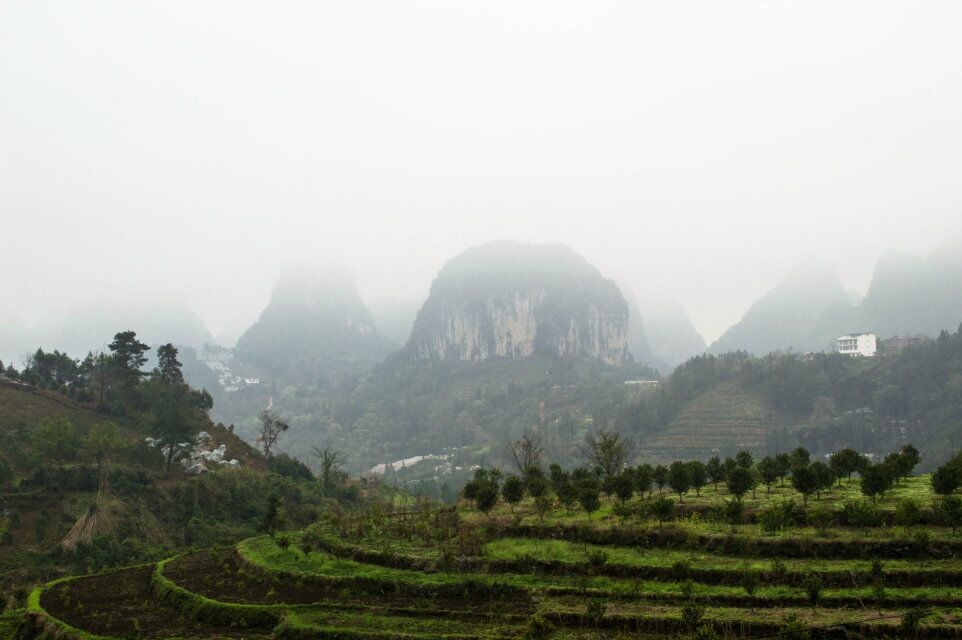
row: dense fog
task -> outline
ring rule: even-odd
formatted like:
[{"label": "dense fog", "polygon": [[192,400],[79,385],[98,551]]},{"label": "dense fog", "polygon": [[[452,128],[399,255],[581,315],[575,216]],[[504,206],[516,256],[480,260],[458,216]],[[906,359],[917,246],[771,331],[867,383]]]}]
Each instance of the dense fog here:
[{"label": "dense fog", "polygon": [[214,337],[230,345],[259,315],[281,270],[291,263],[340,264],[353,270],[366,303],[421,302],[441,264],[468,247],[499,238],[568,244],[605,274],[639,293],[655,289],[680,302],[708,343],[717,338],[799,261],[819,261],[838,270],[846,287],[864,294],[877,259],[890,249],[926,255],[960,231],[962,156],[962,40],[958,39],[959,3],[854,3],[384,2],[259,4],[164,2],[45,3],[25,1],[0,6],[0,242],[4,265],[0,285],[0,333],[67,323],[79,306],[172,304],[196,312]]}]

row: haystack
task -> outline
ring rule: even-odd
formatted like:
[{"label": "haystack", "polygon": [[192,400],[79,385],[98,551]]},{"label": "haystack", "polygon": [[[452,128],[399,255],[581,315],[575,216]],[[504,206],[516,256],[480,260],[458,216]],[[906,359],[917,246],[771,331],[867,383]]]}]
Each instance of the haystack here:
[{"label": "haystack", "polygon": [[106,501],[100,500],[90,505],[84,514],[78,519],[62,542],[62,546],[68,550],[74,550],[79,543],[90,543],[98,536],[106,534],[112,530],[113,523],[107,509]]}]

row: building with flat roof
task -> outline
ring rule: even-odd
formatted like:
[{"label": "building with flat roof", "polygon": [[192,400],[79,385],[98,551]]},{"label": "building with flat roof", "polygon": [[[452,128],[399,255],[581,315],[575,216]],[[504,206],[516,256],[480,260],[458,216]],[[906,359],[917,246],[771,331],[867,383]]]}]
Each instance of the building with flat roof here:
[{"label": "building with flat roof", "polygon": [[906,348],[922,344],[927,338],[922,334],[913,336],[893,336],[887,339],[883,340],[884,349],[885,353],[896,354],[902,353]]},{"label": "building with flat roof", "polygon": [[877,352],[877,336],[873,333],[861,333],[841,336],[836,340],[835,347],[835,351],[840,354],[858,357],[874,357]]}]

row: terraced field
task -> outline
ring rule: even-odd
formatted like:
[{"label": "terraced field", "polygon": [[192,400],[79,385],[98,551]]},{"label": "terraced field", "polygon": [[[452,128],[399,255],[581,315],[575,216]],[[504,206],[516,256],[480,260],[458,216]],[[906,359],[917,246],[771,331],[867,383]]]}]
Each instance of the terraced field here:
[{"label": "terraced field", "polygon": [[707,458],[718,450],[726,456],[740,449],[763,450],[767,447],[766,439],[774,429],[791,427],[782,414],[774,410],[759,396],[748,393],[733,383],[722,383],[695,397],[664,431],[646,441],[640,455],[642,459],[655,463],[666,463],[676,460],[698,459]]},{"label": "terraced field", "polygon": [[[522,504],[513,515],[498,511],[492,516],[425,507],[408,513],[333,514],[305,531],[250,538],[233,547],[192,552],[159,563],[53,582],[32,593],[19,638],[139,637],[144,638],[470,638],[721,637],[907,637],[962,638],[962,539],[937,526],[852,528],[838,524],[823,536],[803,528],[767,535],[746,524],[735,530],[696,510],[667,525],[606,515],[579,519],[556,512],[539,519],[530,504]],[[921,491],[909,481],[903,491]]]}]

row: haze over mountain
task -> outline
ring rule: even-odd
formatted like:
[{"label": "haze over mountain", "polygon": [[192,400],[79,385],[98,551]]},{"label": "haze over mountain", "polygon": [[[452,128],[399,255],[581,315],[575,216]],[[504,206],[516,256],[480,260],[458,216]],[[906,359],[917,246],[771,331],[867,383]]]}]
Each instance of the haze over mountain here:
[{"label": "haze over mountain", "polygon": [[882,257],[877,264],[871,284],[859,310],[859,316],[863,326],[884,336],[922,333],[934,338],[941,330],[955,331],[962,322],[962,240],[943,245],[925,258],[903,253],[889,253]]},{"label": "haze over mountain", "polygon": [[[678,365],[692,357],[705,351],[707,346],[704,339],[694,326],[686,311],[677,300],[663,292],[642,289],[636,299],[645,340],[652,357],[651,365],[659,369],[663,374],[668,373]],[[631,348],[634,356],[636,347],[644,353],[644,343]],[[629,338],[633,341],[635,333],[630,332]]]},{"label": "haze over mountain", "polygon": [[753,304],[743,318],[712,345],[709,352],[717,354],[740,349],[759,355],[779,350],[810,351],[830,351],[837,336],[849,333],[873,332],[884,338],[896,335],[925,335],[935,338],[942,330],[955,331],[962,322],[962,242],[954,241],[946,244],[925,257],[891,251],[878,261],[865,297],[844,289],[836,273],[825,267],[799,266],[785,277],[777,286]]},{"label": "haze over mountain", "polygon": [[830,350],[851,311],[849,297],[836,273],[826,266],[802,264],[797,266],[774,287],[751,306],[741,320],[711,345],[708,352],[716,354],[740,350],[759,355],[790,349],[798,352]]},{"label": "haze over mountain", "polygon": [[13,364],[19,368],[21,359],[29,351],[35,349],[32,337],[18,317],[9,310],[0,310],[0,359],[6,364]]},{"label": "haze over mountain", "polygon": [[571,249],[562,245],[538,245],[502,240],[471,248],[446,263],[432,284],[430,294],[419,312],[404,353],[417,360],[457,360],[478,361],[501,357],[518,358],[541,354],[556,357],[587,356],[608,364],[621,365],[628,361],[628,306],[618,287]]},{"label": "haze over mountain", "polygon": [[417,313],[424,301],[406,300],[391,298],[378,298],[368,303],[375,325],[380,333],[400,347],[406,344],[410,336]]},{"label": "haze over mountain", "polygon": [[357,290],[353,276],[343,268],[323,269],[300,267],[286,270],[278,280],[268,304],[257,321],[238,340],[234,353],[235,363],[265,375],[298,379],[363,370],[382,360],[392,349],[392,343],[377,331],[370,312],[364,304]]},{"label": "haze over mountain", "polygon": [[136,332],[140,340],[152,346],[168,343],[199,348],[214,341],[205,324],[193,310],[183,305],[171,302],[130,299],[122,302],[114,300],[86,300],[72,305],[61,315],[51,316],[37,326],[29,329],[21,328],[25,333],[20,343],[28,341],[32,344],[31,352],[39,346],[49,351],[57,349],[79,358],[91,351],[106,348],[117,332],[129,329]]},{"label": "haze over mountain", "polygon": [[667,362],[655,355],[648,337],[645,324],[645,317],[631,288],[620,282],[619,287],[625,297],[629,310],[628,344],[630,353],[636,362],[643,363],[661,372],[666,372],[671,369]]}]

